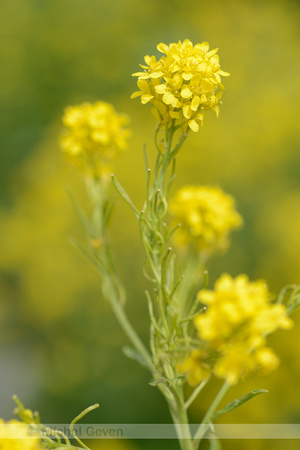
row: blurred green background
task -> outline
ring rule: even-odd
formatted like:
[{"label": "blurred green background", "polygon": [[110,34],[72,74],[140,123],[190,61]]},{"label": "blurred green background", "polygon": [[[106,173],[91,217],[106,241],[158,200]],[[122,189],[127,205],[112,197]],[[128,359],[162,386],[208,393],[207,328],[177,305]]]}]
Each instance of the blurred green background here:
[{"label": "blurred green background", "polygon": [[[230,250],[224,255],[215,257],[210,264],[210,284],[224,271],[234,275],[246,272],[251,279],[264,278],[275,295],[285,283],[300,283],[300,166],[299,135],[300,9],[298,1],[284,0],[262,1],[140,0],[12,0],[0,3],[0,107],[1,111],[0,134],[1,146],[0,161],[0,416],[9,420],[13,406],[11,395],[17,393],[28,407],[39,410],[44,423],[67,423],[88,405],[99,402],[101,407],[86,420],[101,423],[163,423],[171,421],[160,393],[148,384],[149,376],[143,369],[123,355],[121,347],[128,343],[101,294],[99,280],[95,271],[69,243],[71,236],[84,242],[84,234],[77,220],[65,190],[67,183],[84,204],[85,199],[78,177],[65,167],[58,145],[62,112],[66,105],[98,100],[111,101],[119,112],[126,112],[131,118],[132,137],[129,148],[117,161],[116,174],[136,203],[142,205],[144,192],[143,145],[147,141],[149,155],[154,155],[152,139],[155,122],[148,107],[129,99],[137,81],[131,77],[146,54],[158,54],[155,47],[160,42],[168,43],[189,38],[194,43],[208,41],[213,49],[218,46],[222,70],[230,71],[219,119],[209,112],[199,133],[192,135],[178,157],[178,177],[176,189],[189,182],[218,185],[237,198],[238,209],[245,219],[244,229],[234,234]],[[281,358],[280,370],[267,378],[253,378],[230,391],[226,402],[255,388],[265,388],[271,391],[224,418],[224,423],[300,423],[300,359],[299,355],[300,313],[294,315],[296,327],[290,332],[280,332],[270,340]],[[146,343],[148,337],[148,323],[142,269],[143,253],[139,242],[137,224],[126,206],[118,199],[113,226],[113,237],[119,269],[128,291],[128,313]],[[177,449],[177,443],[168,441],[106,442],[94,442],[94,450]],[[288,449],[299,449],[299,442],[293,441],[224,442],[224,449]],[[191,412],[191,422],[198,423],[218,387],[217,381],[202,401],[196,402]]]}]

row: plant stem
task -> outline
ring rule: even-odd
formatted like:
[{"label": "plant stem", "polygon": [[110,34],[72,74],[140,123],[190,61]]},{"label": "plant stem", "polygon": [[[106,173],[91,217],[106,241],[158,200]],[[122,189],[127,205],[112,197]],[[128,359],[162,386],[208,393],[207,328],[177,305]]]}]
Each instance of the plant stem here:
[{"label": "plant stem", "polygon": [[[165,189],[168,169],[174,158],[177,152],[185,140],[182,138],[175,148],[176,151],[172,150],[173,135],[175,130],[172,127],[165,130],[165,147],[163,153],[159,152],[157,159],[155,170],[155,176],[152,189],[146,202],[149,207],[151,213],[148,218],[151,227],[141,227],[141,231],[143,243],[151,242],[150,238],[153,232],[155,236],[162,235],[163,241],[156,240],[150,248],[145,245],[146,257],[153,272],[157,293],[159,312],[158,324],[160,323],[165,332],[166,338],[164,345],[169,345],[171,338],[173,323],[173,318],[169,316],[168,309],[173,297],[169,294],[173,291],[173,286],[168,285],[168,278],[167,274],[171,274],[172,268],[167,266],[167,260],[170,249],[167,249],[167,234],[163,220],[167,210],[167,193],[175,177],[174,174],[175,167],[173,163],[173,171]],[[182,450],[193,450],[193,446],[186,406],[184,400],[183,385],[175,383],[170,389],[166,389],[160,384],[160,389],[167,401],[176,430],[179,442]],[[175,378],[174,368],[166,363],[165,368],[167,379]],[[154,347],[153,351],[155,355],[157,349],[153,341]]]},{"label": "plant stem", "polygon": [[195,450],[197,450],[201,441],[207,430],[211,421],[211,419],[217,408],[230,387],[230,385],[226,380],[223,385],[212,403],[205,416],[201,424],[196,432],[194,437],[193,448]]},{"label": "plant stem", "polygon": [[195,388],[193,392],[189,398],[185,403],[185,408],[188,409],[189,407],[197,397],[200,392],[204,387],[207,383],[208,380],[204,380]]},{"label": "plant stem", "polygon": [[110,302],[113,310],[123,330],[131,342],[142,357],[146,365],[153,375],[156,371],[156,370],[152,362],[151,356],[144,345],[140,339],[138,335],[132,326],[123,308],[115,299],[111,298]]},{"label": "plant stem", "polygon": [[177,392],[178,396],[177,401],[178,416],[181,436],[180,444],[181,443],[182,450],[193,450],[193,446],[191,433],[189,425],[189,421],[187,413],[187,409],[184,402],[183,386],[181,385],[177,387]]}]

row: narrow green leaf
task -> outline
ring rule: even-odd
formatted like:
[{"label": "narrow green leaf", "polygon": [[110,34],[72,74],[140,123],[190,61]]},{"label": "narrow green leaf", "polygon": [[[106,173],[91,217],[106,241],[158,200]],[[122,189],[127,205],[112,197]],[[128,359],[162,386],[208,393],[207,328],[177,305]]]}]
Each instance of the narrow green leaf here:
[{"label": "narrow green leaf", "polygon": [[76,247],[79,252],[85,257],[87,258],[87,259],[96,269],[98,271],[103,275],[103,270],[100,264],[100,262],[98,263],[94,260],[90,254],[74,239],[72,239],[71,238],[70,243]]},{"label": "narrow green leaf", "polygon": [[90,255],[81,245],[78,241],[74,239],[70,239],[70,243],[76,247],[88,260],[94,264],[94,262]]},{"label": "narrow green leaf", "polygon": [[186,375],[180,375],[170,380],[164,377],[159,378],[155,379],[151,382],[149,384],[154,387],[155,387],[159,384],[163,384],[167,386],[170,386],[175,382],[179,380],[185,379],[186,377]]},{"label": "narrow green leaf", "polygon": [[136,216],[138,217],[140,216],[140,212],[139,211],[135,206],[129,196],[126,192],[124,188],[122,186],[117,180],[114,175],[111,175],[113,183],[117,191],[124,200],[132,209]]},{"label": "narrow green leaf", "polygon": [[146,144],[144,144],[143,148],[144,162],[146,174],[146,177],[149,169],[147,154],[146,148]]},{"label": "narrow green leaf", "polygon": [[288,285],[283,288],[282,289],[279,294],[277,299],[277,303],[283,303],[287,293],[289,292],[287,291],[294,291],[297,287],[297,285],[293,284],[292,285]]},{"label": "narrow green leaf", "polygon": [[300,304],[300,300],[298,297],[297,301],[295,301],[292,303],[287,305],[287,312],[289,316],[294,310],[295,310],[299,308]]},{"label": "narrow green leaf", "polygon": [[170,384],[169,379],[168,381],[165,377],[161,377],[156,379],[151,382],[149,382],[149,386],[150,385],[154,387],[155,387],[159,384],[164,383],[162,384],[168,385]]},{"label": "narrow green leaf", "polygon": [[[77,416],[73,419],[70,425],[70,431],[74,439],[80,444],[82,448],[89,450],[90,450],[79,438],[77,435],[75,430],[74,429],[74,425],[83,417],[89,412],[99,407],[99,404],[95,404],[87,408],[83,411]],[[71,443],[69,442],[68,442],[69,444]]]},{"label": "narrow green leaf", "polygon": [[200,289],[207,289],[209,281],[209,275],[207,270],[206,269],[203,273],[204,280],[203,281],[203,287]]},{"label": "narrow green leaf", "polygon": [[109,199],[107,202],[105,202],[103,210],[104,222],[107,227],[108,225],[113,213],[115,205],[115,203]]},{"label": "narrow green leaf", "polygon": [[138,351],[131,347],[126,346],[122,348],[124,354],[129,358],[134,360],[140,363],[143,367],[147,367],[147,364],[146,364],[144,359],[140,353]]},{"label": "narrow green leaf", "polygon": [[212,417],[212,421],[213,421],[220,416],[228,413],[239,407],[253,398],[259,395],[264,393],[268,393],[268,391],[264,389],[256,389],[248,393],[240,398],[241,399],[236,399],[227,405],[222,409],[216,412]]},{"label": "narrow green leaf", "polygon": [[90,226],[89,221],[86,215],[81,207],[73,195],[73,194],[70,189],[66,184],[65,189],[70,199],[74,209],[80,221],[86,230],[88,232],[89,232]]}]

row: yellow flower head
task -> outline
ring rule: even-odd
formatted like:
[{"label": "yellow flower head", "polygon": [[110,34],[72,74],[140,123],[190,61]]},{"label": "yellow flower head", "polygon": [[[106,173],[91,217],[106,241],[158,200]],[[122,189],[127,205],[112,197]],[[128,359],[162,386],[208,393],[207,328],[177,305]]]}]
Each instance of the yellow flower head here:
[{"label": "yellow flower head", "polygon": [[125,127],[128,123],[128,116],[116,113],[112,105],[104,102],[97,102],[93,104],[86,103],[76,106],[71,106],[66,108],[63,120],[65,131],[60,141],[63,152],[84,171],[100,174],[108,170],[109,166],[118,153],[126,148],[129,135],[129,130]]},{"label": "yellow flower head", "polygon": [[266,336],[279,328],[288,329],[292,327],[292,321],[288,318],[285,307],[280,304],[274,304],[270,302],[270,294],[264,282],[260,281],[250,282],[246,275],[240,275],[234,279],[227,274],[223,274],[220,279],[216,282],[214,291],[204,289],[197,294],[200,302],[208,306],[207,310],[195,318],[195,324],[199,336],[210,349],[219,353],[219,357],[213,368],[215,375],[226,379],[229,383],[234,384],[242,378],[254,371],[265,373],[275,369],[278,365],[278,359],[271,349],[265,346]]},{"label": "yellow flower head", "polygon": [[243,343],[238,343],[233,346],[228,348],[226,352],[218,359],[214,367],[214,373],[217,377],[221,378],[226,379],[229,384],[234,385],[247,376],[251,372],[255,371],[256,367],[253,357],[249,354],[249,350],[246,345],[243,345]]},{"label": "yellow flower head", "polygon": [[185,247],[193,243],[198,250],[208,253],[226,249],[229,243],[229,235],[232,230],[240,227],[243,222],[241,217],[235,209],[235,203],[233,198],[225,193],[219,188],[206,186],[186,186],[177,192],[170,204],[170,213],[172,214],[174,222],[182,224],[176,232],[174,237],[178,246]]},{"label": "yellow flower head", "polygon": [[155,56],[145,56],[145,65],[140,66],[145,70],[132,75],[138,77],[137,85],[140,90],[132,94],[131,98],[141,96],[142,105],[150,102],[154,105],[153,112],[159,123],[169,126],[186,125],[195,132],[199,131],[199,126],[203,121],[203,110],[214,110],[218,115],[220,99],[224,88],[221,82],[221,76],[229,76],[229,73],[220,70],[219,58],[217,54],[218,49],[209,50],[209,44],[205,42],[194,46],[191,41],[187,39],[182,42],[167,44],[160,43],[157,48],[163,55],[160,59],[156,60]]},{"label": "yellow flower head", "polygon": [[28,432],[28,425],[17,420],[12,420],[6,423],[0,418],[0,450],[42,450],[41,441],[37,437],[31,436]]},{"label": "yellow flower head", "polygon": [[187,358],[181,363],[177,364],[178,371],[182,374],[186,374],[188,381],[191,386],[195,386],[199,384],[203,381],[208,379],[210,375],[211,371],[210,366],[207,361],[207,355],[203,351],[199,350],[193,350]]}]

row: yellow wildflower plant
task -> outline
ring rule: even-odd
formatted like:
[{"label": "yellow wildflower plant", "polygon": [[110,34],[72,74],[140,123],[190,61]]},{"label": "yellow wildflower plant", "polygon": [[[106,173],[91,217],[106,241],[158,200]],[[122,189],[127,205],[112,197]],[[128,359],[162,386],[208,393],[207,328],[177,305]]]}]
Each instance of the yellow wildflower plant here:
[{"label": "yellow wildflower plant", "polygon": [[0,419],[0,450],[42,450],[41,440],[35,436],[30,436],[30,433],[28,431],[28,425],[17,420],[11,420],[8,422],[4,422],[3,419]]},{"label": "yellow wildflower plant", "polygon": [[217,53],[218,49],[209,50],[209,45],[206,41],[194,46],[190,40],[186,39],[182,42],[167,44],[161,43],[156,48],[164,55],[159,59],[148,55],[144,58],[146,65],[140,65],[145,71],[132,74],[138,77],[137,83],[139,91],[133,93],[131,98],[141,97],[141,104],[152,103],[154,107],[152,111],[160,124],[163,125],[179,127],[185,125],[195,132],[199,131],[199,127],[203,122],[203,110],[214,110],[218,116],[220,99],[224,88],[221,81],[221,76],[230,76],[227,72],[221,70]]},{"label": "yellow wildflower plant", "polygon": [[224,193],[220,188],[207,186],[185,186],[177,192],[175,196],[170,202],[170,212],[173,217],[173,222],[181,225],[174,235],[175,243],[180,247],[186,247],[193,243],[198,251],[203,251],[210,254],[227,248],[229,244],[229,235],[231,231],[240,227],[244,221],[235,208],[235,200],[229,195]]},{"label": "yellow wildflower plant", "polygon": [[87,171],[97,175],[109,172],[111,164],[120,151],[124,150],[127,146],[127,142],[130,132],[126,127],[129,121],[126,115],[117,113],[112,105],[102,101],[93,104],[89,103],[84,103],[80,105],[67,107],[64,112],[63,123],[65,127],[65,131],[61,137],[60,142],[62,149],[68,158],[72,161],[83,171]]},{"label": "yellow wildflower plant", "polygon": [[[145,345],[126,314],[126,289],[116,267],[110,239],[109,220],[112,207],[112,197],[103,174],[103,166],[108,167],[118,152],[124,148],[128,134],[124,117],[117,115],[111,106],[103,103],[89,104],[67,108],[64,119],[66,132],[62,139],[63,151],[73,159],[79,158],[94,176],[85,178],[85,188],[90,202],[88,211],[83,210],[72,198],[75,208],[87,233],[87,242],[85,246],[75,242],[76,247],[89,259],[101,277],[103,298],[108,301],[131,345],[124,348],[124,353],[148,369],[152,377],[150,384],[158,388],[166,399],[176,428],[181,450],[197,450],[208,429],[217,417],[231,411],[265,390],[255,390],[217,410],[228,389],[252,373],[266,374],[277,368],[280,359],[267,344],[267,336],[280,328],[289,329],[293,325],[288,315],[300,305],[300,286],[288,286],[279,294],[277,303],[273,303],[267,287],[262,281],[250,282],[245,274],[234,279],[225,273],[217,282],[214,290],[207,290],[208,274],[205,263],[210,254],[227,249],[231,232],[242,225],[243,219],[237,211],[234,199],[217,187],[188,185],[179,190],[170,201],[169,193],[176,176],[176,156],[188,137],[190,129],[196,133],[203,121],[203,110],[213,110],[218,114],[223,85],[220,77],[230,75],[221,70],[216,49],[210,51],[207,42],[195,45],[189,40],[168,45],[160,43],[157,48],[163,55],[158,59],[153,56],[146,56],[142,72],[135,73],[139,90],[132,94],[132,98],[141,97],[141,104],[151,103],[158,123],[155,129],[154,142],[157,152],[153,168],[148,163],[147,149],[144,145],[144,157],[146,173],[145,199],[142,208],[138,207],[114,175],[111,180],[117,192],[131,209],[138,222],[140,235],[145,254],[143,272],[153,287],[146,291],[150,323],[149,346]],[[189,407],[213,375],[225,381],[195,433],[191,435],[188,412]],[[180,263],[169,243],[171,237],[182,251]],[[194,388],[189,397],[185,398],[184,386],[186,379]],[[167,224],[166,216],[169,211],[173,217]],[[203,289],[195,296],[201,285]]]},{"label": "yellow wildflower plant", "polygon": [[[207,361],[213,373],[218,377],[226,379],[229,384],[235,384],[251,373],[258,372],[265,374],[276,369],[279,363],[278,358],[271,349],[266,346],[266,336],[280,328],[289,330],[293,324],[292,320],[288,317],[285,305],[271,302],[270,294],[264,281],[249,282],[247,275],[240,275],[234,279],[229,274],[223,274],[215,285],[215,290],[201,290],[198,294],[199,301],[208,307],[204,313],[199,314],[195,317],[194,322],[199,336],[209,357]],[[182,363],[180,370],[187,368],[192,372],[187,374],[189,380],[200,382],[206,378],[199,375],[203,369],[203,359],[198,367],[196,363],[188,365],[192,355],[193,362],[197,361],[192,353],[187,360]]]}]

